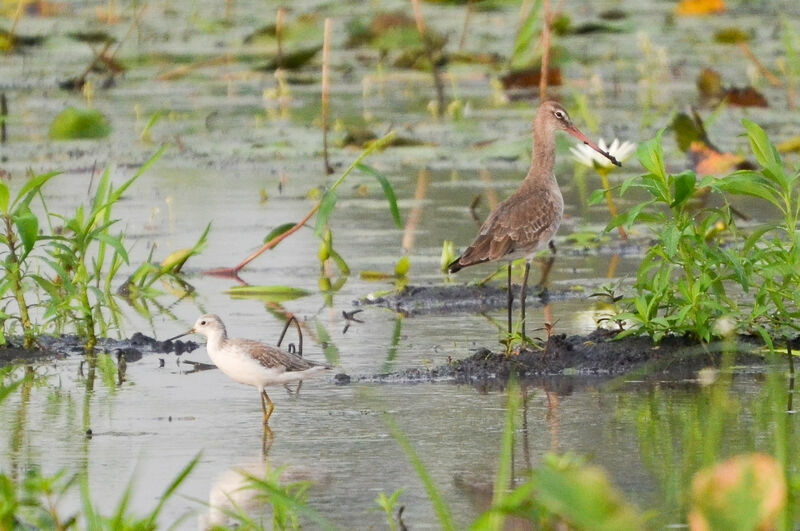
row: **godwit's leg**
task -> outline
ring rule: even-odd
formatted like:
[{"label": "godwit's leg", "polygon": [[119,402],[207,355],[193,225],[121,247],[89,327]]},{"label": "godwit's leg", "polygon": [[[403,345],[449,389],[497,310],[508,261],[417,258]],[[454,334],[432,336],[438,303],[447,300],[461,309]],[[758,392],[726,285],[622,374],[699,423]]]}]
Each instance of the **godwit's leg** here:
[{"label": "godwit's leg", "polygon": [[542,271],[541,278],[539,285],[544,289],[546,289],[546,282],[555,259],[556,251],[556,247],[551,240],[548,245],[552,253],[549,259],[544,264],[542,267]]},{"label": "godwit's leg", "polygon": [[525,339],[526,311],[527,284],[528,280],[531,263],[530,260],[526,262],[524,275],[520,292],[521,312],[521,332],[523,340]]},{"label": "godwit's leg", "polygon": [[508,306],[507,311],[508,335],[510,336],[512,332],[512,317],[513,297],[511,277],[512,271],[512,266],[510,261],[507,267],[507,302]]},{"label": "godwit's leg", "polygon": [[267,425],[270,417],[274,409],[274,405],[265,390],[262,389],[261,392],[262,403],[263,421],[264,425]]}]

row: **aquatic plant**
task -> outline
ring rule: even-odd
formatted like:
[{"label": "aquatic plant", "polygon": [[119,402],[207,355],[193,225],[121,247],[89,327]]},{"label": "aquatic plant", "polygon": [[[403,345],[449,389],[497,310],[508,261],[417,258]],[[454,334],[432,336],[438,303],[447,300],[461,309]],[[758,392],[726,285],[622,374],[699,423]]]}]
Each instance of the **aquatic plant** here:
[{"label": "aquatic plant", "polygon": [[[39,235],[39,220],[30,207],[32,200],[40,194],[42,187],[58,173],[49,173],[32,177],[12,200],[8,186],[0,180],[0,216],[2,223],[0,230],[0,243],[8,249],[2,263],[5,276],[0,285],[0,297],[3,305],[0,309],[0,344],[6,344],[6,323],[10,320],[18,320],[23,332],[23,348],[29,349],[33,347],[36,329],[29,312],[30,307],[25,294],[32,284],[38,283],[40,278],[34,271],[29,262],[32,251],[45,238]],[[17,314],[8,313],[9,302],[6,296],[9,291],[17,307]]]},{"label": "aquatic plant", "polygon": [[[113,219],[113,207],[126,191],[164,152],[163,146],[141,166],[134,175],[117,188],[111,182],[111,168],[106,169],[99,180],[91,204],[78,206],[69,216],[50,212],[42,197],[42,188],[59,173],[50,173],[31,177],[15,197],[11,198],[8,186],[0,181],[0,243],[4,278],[0,285],[0,344],[4,344],[13,324],[18,321],[22,331],[24,348],[32,348],[39,333],[46,330],[59,332],[67,326],[73,327],[84,340],[85,352],[93,353],[98,336],[105,336],[112,328],[121,329],[119,300],[123,298],[131,302],[138,311],[147,313],[145,299],[152,299],[159,294],[151,287],[156,280],[167,277],[182,283],[177,274],[186,260],[200,252],[204,246],[209,226],[192,248],[176,251],[159,265],[150,263],[150,258],[136,269],[126,282],[117,290],[118,273],[129,260],[124,233],[112,231],[118,220]],[[37,215],[30,206],[35,198],[40,198],[43,214]],[[187,292],[192,290],[184,281],[183,286]]]},{"label": "aquatic plant", "polygon": [[84,339],[85,351],[90,354],[94,352],[97,336],[107,334],[110,319],[118,329],[120,314],[113,292],[113,281],[122,264],[130,262],[124,244],[124,233],[112,234],[111,229],[118,220],[112,219],[113,207],[123,194],[161,155],[166,147],[162,147],[139,168],[135,174],[118,188],[114,188],[111,182],[111,169],[107,168],[99,180],[91,208],[86,209],[81,204],[69,218],[54,214],[49,215],[64,222],[65,231],[61,234],[52,234],[48,253],[53,260],[46,260],[56,275],[52,280],[42,278],[38,284],[50,295],[46,316],[61,322],[70,321],[77,323],[78,332]]},{"label": "aquatic plant", "polygon": [[[211,270],[209,274],[228,275],[236,275],[248,264],[265,252],[275,247],[286,238],[301,229],[312,218],[316,216],[314,230],[316,236],[324,239],[327,233],[329,220],[338,200],[336,190],[350,173],[357,169],[363,173],[374,177],[380,184],[389,204],[389,210],[397,227],[401,226],[396,196],[390,182],[376,170],[362,163],[364,159],[374,151],[382,149],[390,144],[396,135],[393,130],[382,137],[370,143],[330,187],[326,189],[321,198],[298,223],[286,223],[269,233],[273,237],[267,239],[262,246],[234,267]],[[320,259],[326,251],[331,258],[332,247],[328,244],[327,251],[320,250]],[[338,264],[341,270],[344,263],[344,259]]]},{"label": "aquatic plant", "polygon": [[[657,342],[667,334],[690,335],[704,342],[721,335],[713,326],[720,318],[730,318],[740,332],[758,332],[770,347],[773,333],[784,337],[789,330],[796,334],[800,326],[800,297],[796,288],[800,280],[800,234],[796,229],[800,220],[800,171],[788,172],[777,150],[760,127],[745,119],[744,124],[752,150],[760,169],[737,171],[719,178],[708,176],[699,181],[695,173],[689,170],[674,176],[665,169],[660,132],[656,138],[640,145],[636,156],[648,173],[627,180],[621,187],[621,194],[634,187],[647,191],[649,197],[612,220],[606,230],[639,222],[646,225],[656,243],[646,253],[638,270],[633,294],[623,301],[624,311],[613,318],[628,321],[630,327],[621,335],[648,334]],[[781,214],[781,221],[762,224],[746,235],[737,228],[730,205],[733,196],[751,196],[767,202]],[[722,206],[697,208],[691,200],[695,191],[706,187],[721,200]]]}]

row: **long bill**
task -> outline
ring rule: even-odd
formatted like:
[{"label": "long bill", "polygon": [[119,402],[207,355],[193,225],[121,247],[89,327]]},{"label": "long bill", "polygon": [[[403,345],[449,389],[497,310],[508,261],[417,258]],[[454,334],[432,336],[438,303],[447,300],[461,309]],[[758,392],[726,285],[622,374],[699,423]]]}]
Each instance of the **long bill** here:
[{"label": "long bill", "polygon": [[570,124],[565,131],[567,132],[602,155],[611,161],[614,165],[622,167],[622,165],[614,156],[600,148],[590,140],[579,130],[574,125]]},{"label": "long bill", "polygon": [[190,329],[189,331],[183,333],[168,339],[164,341],[166,342],[173,341],[173,340],[195,333],[194,329]]}]

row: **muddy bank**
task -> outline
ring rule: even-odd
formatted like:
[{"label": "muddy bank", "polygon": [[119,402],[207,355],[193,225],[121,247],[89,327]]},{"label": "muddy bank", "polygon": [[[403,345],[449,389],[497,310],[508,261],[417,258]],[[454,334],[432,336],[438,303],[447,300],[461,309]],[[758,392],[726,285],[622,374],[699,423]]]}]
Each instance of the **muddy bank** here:
[{"label": "muddy bank", "polygon": [[375,375],[364,378],[352,378],[353,381],[410,383],[417,382],[448,381],[456,383],[475,384],[506,381],[513,373],[524,379],[537,379],[550,376],[579,376],[612,377],[626,374],[634,378],[695,378],[698,369],[720,365],[723,347],[735,351],[735,364],[742,366],[764,366],[765,358],[757,352],[764,345],[757,338],[741,336],[731,344],[713,343],[703,346],[686,338],[668,337],[656,346],[648,337],[630,337],[614,341],[615,332],[598,329],[588,335],[554,335],[541,350],[528,348],[509,356],[504,353],[481,349],[469,357],[430,369],[418,368],[407,369],[396,373]]},{"label": "muddy bank", "polygon": [[[462,313],[479,313],[507,307],[507,291],[503,288],[488,285],[459,285],[415,286],[408,286],[394,293],[372,298],[367,297],[354,301],[354,305],[359,306],[373,305],[385,307],[408,316],[427,314]],[[567,300],[585,298],[591,291],[549,286],[546,290],[538,286],[529,286],[526,299],[528,308],[539,307],[551,302],[561,302]],[[519,285],[513,285],[512,290],[515,297],[514,304],[519,305]]]},{"label": "muddy bank", "polygon": [[[37,348],[27,350],[20,348],[21,338],[9,338],[7,346],[0,348],[0,365],[66,357],[70,355],[80,355],[84,353],[83,339],[75,335],[63,335],[59,336],[41,336],[36,339]],[[159,341],[136,331],[130,338],[125,339],[99,338],[95,352],[116,355],[124,354],[126,362],[134,362],[149,354],[171,354],[179,355],[190,352],[198,348],[199,344],[193,341]]]}]

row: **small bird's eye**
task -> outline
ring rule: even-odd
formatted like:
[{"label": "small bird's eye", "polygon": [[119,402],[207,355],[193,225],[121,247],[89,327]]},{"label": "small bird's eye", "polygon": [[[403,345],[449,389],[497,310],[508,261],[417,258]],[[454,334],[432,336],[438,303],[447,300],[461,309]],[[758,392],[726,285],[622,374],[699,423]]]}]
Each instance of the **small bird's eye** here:
[{"label": "small bird's eye", "polygon": [[203,326],[207,324],[205,320],[202,320],[200,323],[201,326]]}]

